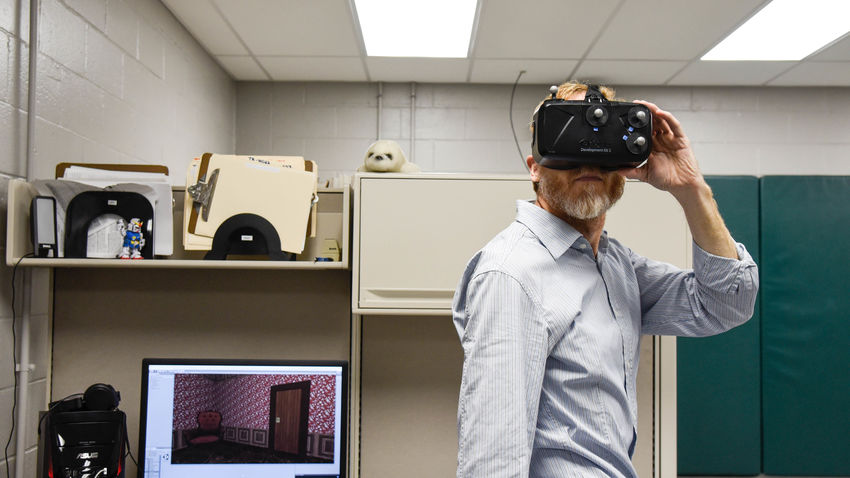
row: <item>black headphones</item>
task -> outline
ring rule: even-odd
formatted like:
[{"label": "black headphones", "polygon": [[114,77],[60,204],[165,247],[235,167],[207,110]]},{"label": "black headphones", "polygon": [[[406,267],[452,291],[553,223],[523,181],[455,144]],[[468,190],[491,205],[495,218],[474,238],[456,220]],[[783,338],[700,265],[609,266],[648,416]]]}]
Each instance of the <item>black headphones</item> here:
[{"label": "black headphones", "polygon": [[49,407],[50,412],[85,411],[104,411],[113,410],[117,408],[120,401],[120,392],[116,391],[111,385],[101,383],[97,383],[88,387],[84,393],[72,395],[56,402],[52,402]]},{"label": "black headphones", "polygon": [[83,396],[84,406],[86,410],[112,410],[118,407],[120,400],[120,392],[116,391],[111,385],[101,383],[97,383],[88,387]]}]

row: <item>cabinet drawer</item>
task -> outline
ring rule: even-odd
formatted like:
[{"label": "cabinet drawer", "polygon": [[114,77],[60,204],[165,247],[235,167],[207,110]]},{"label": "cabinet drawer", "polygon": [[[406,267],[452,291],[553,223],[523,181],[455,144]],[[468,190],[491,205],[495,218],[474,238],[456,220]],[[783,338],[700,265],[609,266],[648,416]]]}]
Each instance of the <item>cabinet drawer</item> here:
[{"label": "cabinet drawer", "polygon": [[465,266],[470,257],[515,218],[516,199],[531,199],[534,194],[528,177],[514,177],[498,179],[481,179],[458,176],[423,176],[419,177],[361,177],[355,184],[355,252],[357,256],[355,270],[354,309],[371,309],[377,313],[391,309],[404,309],[445,313],[450,309],[453,294]]},{"label": "cabinet drawer", "polygon": [[[421,175],[368,175],[355,177],[353,313],[433,315],[449,314],[453,294],[467,261],[482,247],[515,218],[517,200],[533,199],[534,193],[528,176],[490,177],[425,174]],[[607,213],[606,228],[610,235],[640,254],[681,267],[690,267],[690,238],[683,212],[672,196],[643,183],[628,181],[623,198]]]}]

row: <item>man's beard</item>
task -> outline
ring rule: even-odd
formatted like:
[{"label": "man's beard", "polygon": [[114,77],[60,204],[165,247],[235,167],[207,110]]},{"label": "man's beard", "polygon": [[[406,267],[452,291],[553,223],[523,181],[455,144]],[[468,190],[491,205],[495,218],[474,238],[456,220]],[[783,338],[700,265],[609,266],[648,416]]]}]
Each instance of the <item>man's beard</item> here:
[{"label": "man's beard", "polygon": [[578,187],[574,185],[565,186],[548,174],[543,173],[540,178],[539,185],[539,192],[553,208],[570,217],[582,220],[597,218],[611,208],[623,194],[625,179],[617,174],[608,181],[600,184],[601,188],[589,187],[582,190],[570,191],[569,187]]}]

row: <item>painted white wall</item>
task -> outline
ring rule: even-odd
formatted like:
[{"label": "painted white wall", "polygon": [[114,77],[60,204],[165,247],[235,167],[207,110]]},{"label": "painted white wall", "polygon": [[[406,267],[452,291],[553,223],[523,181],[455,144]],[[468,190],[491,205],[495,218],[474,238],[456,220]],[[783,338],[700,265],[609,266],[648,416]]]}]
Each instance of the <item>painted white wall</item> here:
[{"label": "painted white wall", "polygon": [[[158,0],[40,0],[35,147],[33,178],[52,179],[57,162],[161,164],[168,165],[174,182],[182,185],[189,160],[205,151],[232,151],[234,147],[235,84]],[[26,136],[29,41],[29,0],[0,0],[0,211],[5,219],[7,180],[26,176]],[[32,296],[30,361],[36,365],[30,379],[27,423],[15,427],[26,432],[26,476],[35,476],[37,412],[46,408],[50,371],[49,270],[33,269],[30,284],[21,282],[22,270],[18,270],[16,310],[18,346],[20,352],[21,311],[25,295]],[[13,397],[11,269],[0,265],[0,446],[4,446],[9,435]],[[10,448],[10,469],[14,472],[14,460],[20,455],[13,439]],[[0,221],[0,243],[5,243],[5,221]],[[6,477],[6,464],[0,454],[0,477]]]},{"label": "painted white wall", "polygon": [[[741,175],[808,174],[850,174],[850,115],[850,88],[662,87],[618,87],[618,98],[649,100],[674,113],[687,131],[704,174]],[[377,84],[358,83],[289,83],[239,82],[237,88],[236,154],[258,154],[301,155],[318,163],[320,176],[326,179],[339,174],[350,174],[359,166],[366,148],[376,138]],[[428,172],[525,173],[525,168],[512,136],[508,113],[512,85],[416,84],[415,143],[414,161]],[[389,83],[383,86],[382,138],[397,140],[406,152],[410,152],[410,84]],[[531,137],[528,128],[533,108],[547,95],[548,85],[518,86],[514,106],[514,123],[523,155],[529,154]]]}]

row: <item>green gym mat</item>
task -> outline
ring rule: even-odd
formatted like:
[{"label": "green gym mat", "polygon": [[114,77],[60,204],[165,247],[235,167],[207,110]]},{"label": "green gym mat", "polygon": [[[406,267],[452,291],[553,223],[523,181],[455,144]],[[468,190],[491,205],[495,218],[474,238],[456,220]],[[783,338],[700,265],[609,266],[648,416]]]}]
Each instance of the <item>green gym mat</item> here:
[{"label": "green gym mat", "polygon": [[773,176],[761,178],[761,279],[762,301],[763,470],[766,475],[795,475],[818,476],[850,475],[850,278],[850,176]]},{"label": "green gym mat", "polygon": [[[745,324],[718,336],[702,338],[678,338],[677,344],[678,432],[678,475],[758,475],[761,469],[760,351],[759,306],[757,302],[754,316]],[[743,243],[755,260],[759,264],[759,179],[751,176],[711,176],[706,178],[712,188],[723,218],[736,241]]]}]

